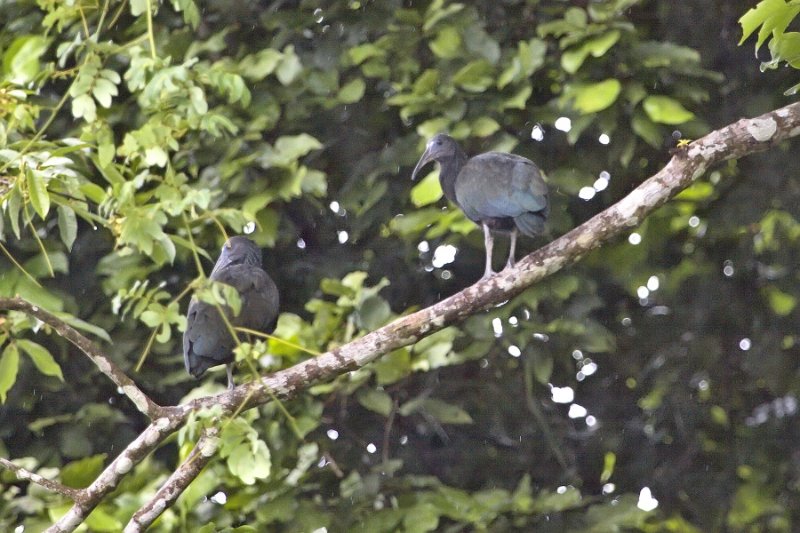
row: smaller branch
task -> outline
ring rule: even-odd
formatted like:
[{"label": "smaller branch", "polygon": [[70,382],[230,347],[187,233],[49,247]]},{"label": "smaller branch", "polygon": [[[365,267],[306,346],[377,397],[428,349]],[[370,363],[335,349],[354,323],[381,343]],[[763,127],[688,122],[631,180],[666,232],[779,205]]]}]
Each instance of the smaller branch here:
[{"label": "smaller branch", "polygon": [[219,442],[219,427],[210,427],[205,429],[187,458],[160,488],[152,498],[133,515],[123,531],[127,533],[137,533],[145,530],[163,513],[165,509],[171,506],[216,454]]},{"label": "smaller branch", "polygon": [[132,469],[157,448],[159,444],[185,422],[185,417],[169,417],[165,416],[152,421],[149,426],[116,457],[90,485],[81,491],[80,497],[68,512],[46,530],[46,533],[64,533],[74,531],[103,499],[117,487],[120,482]]},{"label": "smaller branch", "polygon": [[340,479],[344,479],[345,475],[341,468],[338,465],[338,464],[330,453],[331,452],[325,451],[323,455],[326,461],[327,466],[330,467],[336,477]]},{"label": "smaller branch", "polygon": [[393,423],[399,407],[397,398],[393,398],[392,407],[386,422],[384,430],[382,450],[382,457],[384,464],[388,463],[390,456],[390,446],[391,448],[390,440]]},{"label": "smaller branch", "polygon": [[0,465],[14,473],[18,479],[30,481],[43,487],[49,490],[60,494],[74,501],[78,501],[81,496],[81,490],[70,487],[68,487],[58,482],[46,478],[17,465],[5,458],[0,458]]},{"label": "smaller branch", "polygon": [[162,415],[163,408],[150,399],[135,383],[130,377],[104,354],[97,345],[59,318],[21,298],[0,298],[0,309],[21,311],[40,320],[53,328],[59,335],[67,340],[87,355],[103,374],[119,387],[122,391],[135,405],[139,410],[153,420]]}]

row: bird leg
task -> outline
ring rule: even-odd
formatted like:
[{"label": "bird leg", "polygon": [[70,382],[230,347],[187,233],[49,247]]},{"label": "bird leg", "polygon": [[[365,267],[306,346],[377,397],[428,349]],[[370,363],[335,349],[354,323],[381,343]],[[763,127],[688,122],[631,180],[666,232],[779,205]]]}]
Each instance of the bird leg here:
[{"label": "bird leg", "polygon": [[235,386],[233,378],[233,365],[234,364],[230,363],[226,365],[226,370],[228,381],[228,382],[227,386],[228,390],[232,390]]},{"label": "bird leg", "polygon": [[515,263],[515,254],[516,244],[518,233],[518,228],[514,227],[510,235],[510,241],[509,256],[507,261],[506,268],[514,267]]},{"label": "bird leg", "polygon": [[493,239],[491,232],[487,224],[483,221],[482,226],[484,231],[486,258],[485,273],[481,279],[484,279],[488,278],[494,274],[491,263],[492,261]]}]

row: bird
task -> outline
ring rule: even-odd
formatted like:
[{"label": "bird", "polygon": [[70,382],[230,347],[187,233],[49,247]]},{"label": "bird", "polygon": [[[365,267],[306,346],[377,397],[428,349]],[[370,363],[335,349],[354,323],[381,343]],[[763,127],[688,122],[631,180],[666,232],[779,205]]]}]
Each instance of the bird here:
[{"label": "bird", "polygon": [[240,313],[236,316],[228,306],[218,307],[193,297],[188,308],[186,329],[183,338],[183,351],[186,370],[195,378],[201,377],[209,367],[226,364],[229,390],[234,386],[232,371],[233,352],[237,342],[220,313],[222,309],[231,326],[246,328],[270,334],[275,328],[279,306],[279,294],[276,285],[262,267],[261,250],[254,242],[244,236],[233,236],[227,240],[208,279],[232,286],[238,291],[241,303]]},{"label": "bird", "polygon": [[486,264],[482,280],[494,274],[492,267],[493,232],[510,233],[510,247],[506,268],[514,266],[516,244],[518,233],[533,237],[542,234],[549,212],[548,190],[543,173],[531,160],[514,154],[492,151],[469,158],[456,141],[448,135],[441,133],[431,139],[412,173],[412,180],[416,179],[421,169],[431,162],[437,162],[440,168],[439,179],[445,197],[461,209],[467,217],[483,228],[486,253]]}]

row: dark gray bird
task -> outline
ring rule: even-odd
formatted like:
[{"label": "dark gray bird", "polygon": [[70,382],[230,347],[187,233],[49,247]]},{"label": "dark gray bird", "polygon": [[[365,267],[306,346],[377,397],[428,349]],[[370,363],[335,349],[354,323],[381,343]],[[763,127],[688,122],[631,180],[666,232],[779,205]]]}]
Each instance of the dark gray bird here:
[{"label": "dark gray bird", "polygon": [[485,279],[494,273],[491,266],[493,242],[492,231],[510,233],[510,249],[506,268],[515,264],[515,251],[518,232],[531,236],[542,234],[549,209],[547,186],[538,167],[529,159],[509,153],[489,152],[469,158],[454,139],[444,134],[437,134],[428,143],[412,174],[412,179],[416,179],[418,172],[432,160],[440,164],[439,180],[446,198],[458,206],[468,218],[482,227],[484,232],[486,255]]},{"label": "dark gray bird", "polygon": [[[233,236],[223,246],[220,255],[209,277],[213,281],[220,282],[234,287],[240,295],[241,305],[240,313],[234,317],[231,309],[226,306],[222,308],[232,327],[242,327],[268,333],[274,330],[279,308],[279,297],[276,285],[263,269],[260,249],[247,237]],[[199,378],[208,368],[226,363],[229,389],[233,388],[232,366],[233,360],[233,350],[237,343],[221,316],[217,307],[192,297],[187,314],[187,326],[183,339],[184,360],[186,369],[194,378]]]}]

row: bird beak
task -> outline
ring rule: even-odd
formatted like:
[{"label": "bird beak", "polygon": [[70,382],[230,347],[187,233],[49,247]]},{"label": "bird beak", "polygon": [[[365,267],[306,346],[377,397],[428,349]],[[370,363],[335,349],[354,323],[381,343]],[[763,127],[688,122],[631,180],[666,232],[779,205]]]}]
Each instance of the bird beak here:
[{"label": "bird beak", "polygon": [[419,172],[422,168],[433,160],[430,148],[426,148],[425,152],[423,154],[414,169],[411,176],[412,181],[415,181]]},{"label": "bird beak", "polygon": [[231,263],[230,250],[232,249],[232,245],[227,242],[223,245],[220,256],[212,270],[212,274],[226,267]]},{"label": "bird beak", "polygon": [[222,269],[223,269],[228,266],[231,262],[230,258],[226,256],[223,258],[224,257],[219,258],[217,262],[212,270],[211,274],[213,274]]}]

